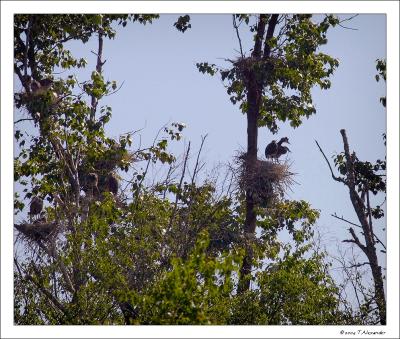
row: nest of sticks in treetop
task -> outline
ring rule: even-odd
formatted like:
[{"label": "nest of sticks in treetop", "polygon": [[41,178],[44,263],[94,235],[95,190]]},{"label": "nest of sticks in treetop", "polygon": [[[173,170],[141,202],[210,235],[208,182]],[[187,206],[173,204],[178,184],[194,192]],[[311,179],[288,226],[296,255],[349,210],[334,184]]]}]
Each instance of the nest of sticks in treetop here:
[{"label": "nest of sticks in treetop", "polygon": [[294,174],[289,170],[290,166],[287,161],[281,162],[277,162],[270,160],[256,160],[255,166],[248,166],[246,153],[241,153],[236,158],[237,165],[236,169],[238,181],[238,185],[241,190],[245,192],[250,192],[254,202],[262,207],[266,207],[272,204],[276,201],[282,198],[284,194],[294,182],[293,177]]},{"label": "nest of sticks in treetop", "polygon": [[58,227],[55,222],[42,222],[36,221],[32,223],[27,223],[15,224],[14,227],[24,236],[29,240],[39,241],[40,240],[48,240],[50,236],[57,234]]},{"label": "nest of sticks in treetop", "polygon": [[260,64],[260,61],[252,57],[247,57],[243,58],[238,58],[234,63],[234,64],[240,71],[245,78],[247,78],[254,69],[259,62]]}]

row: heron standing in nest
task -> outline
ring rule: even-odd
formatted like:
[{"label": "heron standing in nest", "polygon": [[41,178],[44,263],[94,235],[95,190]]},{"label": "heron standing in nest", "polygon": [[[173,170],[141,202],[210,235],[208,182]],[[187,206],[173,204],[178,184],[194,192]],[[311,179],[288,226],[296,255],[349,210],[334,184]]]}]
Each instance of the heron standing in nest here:
[{"label": "heron standing in nest", "polygon": [[30,204],[30,212],[29,210],[30,221],[32,222],[33,217],[39,215],[41,212],[43,208],[43,201],[40,197],[34,196],[31,201]]},{"label": "heron standing in nest", "polygon": [[87,178],[87,182],[88,186],[91,188],[92,197],[94,196],[94,192],[96,189],[97,194],[100,194],[98,187],[98,176],[96,173],[90,172],[92,173],[88,173]]},{"label": "heron standing in nest", "polygon": [[109,192],[113,193],[114,196],[117,195],[118,191],[118,180],[115,175],[114,173],[110,173],[107,178],[107,187]]},{"label": "heron standing in nest", "polygon": [[265,155],[267,159],[269,158],[273,158],[276,153],[278,148],[277,144],[275,140],[273,140],[266,146],[265,151]]},{"label": "heron standing in nest", "polygon": [[287,137],[282,137],[277,143],[274,139],[270,144],[268,144],[265,150],[265,155],[267,159],[270,158],[277,160],[281,155],[285,154],[290,151],[288,147],[281,144],[285,143],[290,144],[290,143]]}]

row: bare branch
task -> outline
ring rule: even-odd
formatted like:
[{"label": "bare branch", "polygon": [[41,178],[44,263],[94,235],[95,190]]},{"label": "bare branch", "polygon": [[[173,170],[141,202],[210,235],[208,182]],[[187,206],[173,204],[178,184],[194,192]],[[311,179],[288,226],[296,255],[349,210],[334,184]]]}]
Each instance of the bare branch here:
[{"label": "bare branch", "polygon": [[235,29],[237,37],[239,42],[241,57],[244,58],[244,52],[243,54],[242,44],[239,32],[239,26],[238,26],[236,21],[235,14],[232,15],[233,21],[233,26]]},{"label": "bare branch", "polygon": [[339,20],[338,26],[339,26],[345,29],[354,30],[358,30],[357,28],[353,28],[342,25],[343,22],[349,21],[358,16],[360,14],[356,14],[352,16],[351,16],[348,18],[344,19],[340,21]]},{"label": "bare branch", "polygon": [[179,184],[174,204],[174,208],[170,218],[169,229],[170,229],[175,218],[176,211],[177,209],[177,205],[181,191],[182,187],[183,180],[186,172],[186,168],[187,162],[190,152],[190,141],[188,145],[188,146],[184,160],[182,173],[181,175]]},{"label": "bare branch", "polygon": [[349,230],[354,240],[354,242],[367,256],[368,258],[368,254],[367,247],[361,243],[359,239],[355,233],[354,229],[350,227]]},{"label": "bare branch", "polygon": [[199,162],[199,158],[204,144],[206,137],[207,139],[208,134],[205,134],[207,135],[201,137],[201,143],[197,156],[194,171],[192,177],[191,184],[193,185],[194,182],[197,174],[201,169],[198,169]]},{"label": "bare branch", "polygon": [[322,149],[316,139],[315,141],[320,151],[324,157],[329,167],[332,177],[335,181],[342,182],[344,184],[346,184],[345,180],[339,177],[336,177],[333,172],[332,168],[329,161],[324,153]]},{"label": "bare branch", "polygon": [[[363,227],[352,222],[348,220],[343,217],[339,217],[339,216],[335,214],[331,214],[331,216],[345,222],[357,227],[363,229]],[[373,234],[374,238],[382,245],[386,252],[386,247],[385,245],[374,232]]]},{"label": "bare branch", "polygon": [[14,124],[21,123],[19,122],[26,121],[34,121],[34,119],[32,118],[24,118],[20,119],[14,122]]}]

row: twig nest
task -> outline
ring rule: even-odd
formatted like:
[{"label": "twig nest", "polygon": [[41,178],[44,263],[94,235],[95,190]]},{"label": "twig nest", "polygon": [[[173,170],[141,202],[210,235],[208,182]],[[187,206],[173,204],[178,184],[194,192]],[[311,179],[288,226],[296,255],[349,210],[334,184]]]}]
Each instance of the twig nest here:
[{"label": "twig nest", "polygon": [[49,236],[55,234],[57,230],[57,224],[54,222],[43,222],[37,221],[33,223],[29,223],[15,224],[14,227],[25,236],[30,239],[35,241],[48,239]]},{"label": "twig nest", "polygon": [[263,160],[257,159],[253,167],[248,164],[246,153],[242,153],[236,157],[237,169],[238,185],[241,190],[245,192],[250,192],[253,201],[261,207],[266,207],[275,201],[281,199],[286,191],[293,183],[293,173],[289,171],[289,165],[287,161],[280,163],[267,160]]}]

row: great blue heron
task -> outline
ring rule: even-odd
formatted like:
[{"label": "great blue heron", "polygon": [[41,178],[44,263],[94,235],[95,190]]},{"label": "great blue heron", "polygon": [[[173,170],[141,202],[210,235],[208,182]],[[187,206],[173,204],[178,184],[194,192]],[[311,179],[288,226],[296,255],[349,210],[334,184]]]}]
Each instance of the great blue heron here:
[{"label": "great blue heron", "polygon": [[30,87],[33,94],[34,95],[40,95],[45,93],[50,89],[53,84],[53,80],[49,78],[46,78],[39,81],[33,80],[35,79],[30,80]]},{"label": "great blue heron", "polygon": [[265,151],[265,155],[267,159],[269,158],[273,158],[277,151],[278,147],[278,146],[275,140],[273,140],[266,146]]},{"label": "great blue heron", "polygon": [[43,91],[49,90],[50,88],[53,84],[53,80],[49,78],[46,78],[39,81],[41,87]]},{"label": "great blue heron", "polygon": [[118,191],[118,180],[115,175],[116,174],[110,173],[107,178],[107,181],[108,191],[114,193],[112,194],[117,195]]},{"label": "great blue heron", "polygon": [[283,143],[287,143],[290,144],[290,143],[287,137],[282,137],[277,143],[274,139],[270,144],[268,144],[265,150],[265,154],[266,158],[278,159],[281,155],[285,154],[290,151],[288,147],[286,146],[282,146]]},{"label": "great blue heron", "polygon": [[43,200],[40,198],[36,196],[34,196],[31,201],[30,204],[30,209],[29,213],[31,221],[32,221],[32,217],[40,214],[43,208]]},{"label": "great blue heron", "polygon": [[94,194],[94,190],[95,188],[98,194],[100,193],[98,187],[98,176],[97,174],[92,172],[93,173],[88,173],[87,178],[87,182],[88,186],[92,189],[92,197]]}]

